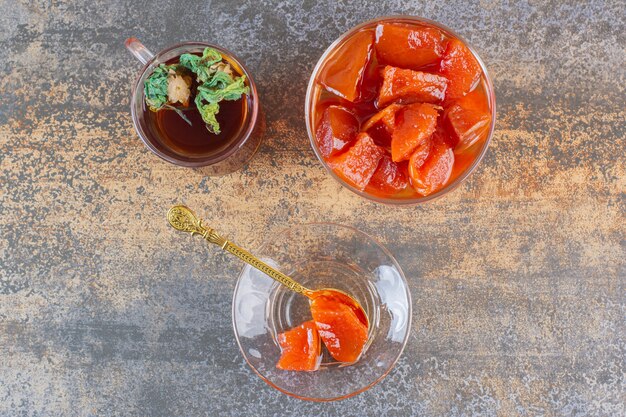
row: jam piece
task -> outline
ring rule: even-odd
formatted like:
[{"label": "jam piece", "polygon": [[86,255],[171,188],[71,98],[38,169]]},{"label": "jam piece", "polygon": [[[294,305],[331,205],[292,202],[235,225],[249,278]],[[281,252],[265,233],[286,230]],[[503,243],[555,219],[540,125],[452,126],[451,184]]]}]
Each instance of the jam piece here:
[{"label": "jam piece", "polygon": [[279,369],[293,371],[316,371],[319,367],[321,360],[320,349],[321,351],[320,339],[315,322],[311,320],[304,323],[299,326],[278,335],[278,342],[281,348],[281,356],[276,366]]},{"label": "jam piece", "polygon": [[340,47],[339,49],[326,64],[320,75],[319,81],[328,90],[347,100],[354,102],[359,96],[359,86],[364,72],[372,54],[374,38],[374,33],[370,31],[365,31],[356,34]]},{"label": "jam piece", "polygon": [[363,124],[362,129],[363,131],[367,131],[379,122],[383,124],[389,133],[392,133],[395,128],[395,113],[403,106],[398,104],[391,104],[371,117]]},{"label": "jam piece", "polygon": [[357,134],[359,125],[358,121],[352,112],[342,106],[330,105],[324,112],[317,129],[316,136],[318,143],[320,152],[325,158],[343,151],[348,145],[352,143]]},{"label": "jam piece", "polygon": [[[449,128],[444,128],[445,120],[441,120],[436,130],[433,134],[433,138],[437,137],[439,140],[443,140],[448,146],[454,150],[457,144],[458,144],[458,140],[455,135],[451,133]],[[445,111],[444,116],[445,118]]]},{"label": "jam piece", "polygon": [[371,179],[368,186],[368,190],[380,196],[391,196],[405,189],[408,184],[408,180],[406,162],[397,163],[393,162],[390,156],[384,155],[380,162],[378,167]]},{"label": "jam piece", "polygon": [[376,53],[380,63],[404,68],[417,69],[426,65],[438,62],[441,58],[444,51],[443,44],[443,36],[442,32],[435,28],[421,27],[411,27],[399,24],[382,23],[376,27]]},{"label": "jam piece", "polygon": [[356,301],[356,300],[345,293],[341,291],[329,288],[325,288],[323,289],[314,291],[312,297],[315,298],[321,296],[325,296],[329,298],[332,298],[336,301],[344,304],[351,308],[359,320],[367,327],[369,322],[367,317],[364,311]]},{"label": "jam piece", "polygon": [[430,138],[429,140],[422,142],[415,150],[412,154],[409,160],[409,166],[411,166],[415,169],[416,168],[420,168],[424,163],[428,157],[432,148],[432,141]]},{"label": "jam piece", "polygon": [[444,122],[455,139],[456,145],[454,149],[455,154],[461,154],[478,142],[485,139],[489,131],[491,120],[491,116],[486,97],[481,90],[475,90],[458,100],[447,109],[444,115]]},{"label": "jam piece", "polygon": [[432,148],[426,159],[422,161],[422,154],[410,159],[408,171],[413,188],[421,195],[426,196],[439,190],[446,184],[450,177],[454,163],[454,154],[451,147],[438,135],[433,135]]},{"label": "jam piece", "polygon": [[311,312],[319,333],[320,337],[329,352],[334,359],[341,362],[355,362],[359,357],[367,340],[367,335],[368,327],[361,321],[350,307],[333,297],[321,296],[317,296],[311,302]]},{"label": "jam piece", "polygon": [[328,164],[334,172],[349,184],[360,190],[364,189],[370,180],[376,169],[380,160],[385,153],[384,149],[377,145],[367,133],[360,133],[357,137],[356,143],[344,153],[328,159]]},{"label": "jam piece", "polygon": [[441,62],[439,73],[449,80],[445,96],[445,100],[448,102],[459,98],[470,92],[479,80],[482,73],[482,69],[470,49],[458,39],[452,39],[448,41],[446,50]]},{"label": "jam piece", "polygon": [[396,114],[396,127],[392,136],[391,149],[392,161],[397,162],[409,159],[412,153],[430,139],[437,126],[438,110],[438,106],[422,103],[414,103],[406,106]]},{"label": "jam piece", "polygon": [[363,102],[370,102],[374,101],[378,94],[379,87],[382,82],[381,71],[373,52],[372,56],[365,68],[359,88],[358,95],[356,102],[360,103]]},{"label": "jam piece", "polygon": [[[316,130],[320,150],[319,155],[342,182],[373,196],[397,199],[410,199],[437,192],[474,165],[488,136],[493,119],[486,82],[479,59],[463,41],[428,23],[411,23],[401,19],[384,20],[355,33],[331,52],[316,81],[319,93],[315,109]],[[336,115],[324,114],[329,106],[340,107]],[[360,137],[365,132],[367,139]]]},{"label": "jam piece", "polygon": [[390,148],[391,142],[391,132],[389,132],[387,127],[383,124],[379,123],[368,129],[367,132],[373,139],[376,144],[386,149]]},{"label": "jam piece", "polygon": [[406,103],[423,102],[430,103],[437,103],[443,101],[448,81],[447,79],[439,75],[423,72],[386,66],[382,72],[383,76],[383,83],[380,89],[378,99],[378,105],[381,107],[393,102]]}]

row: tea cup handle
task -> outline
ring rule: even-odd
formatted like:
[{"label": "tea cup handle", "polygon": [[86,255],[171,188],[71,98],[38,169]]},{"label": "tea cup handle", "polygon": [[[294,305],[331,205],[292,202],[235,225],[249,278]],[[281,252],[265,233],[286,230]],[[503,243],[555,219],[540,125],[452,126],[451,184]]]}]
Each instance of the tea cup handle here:
[{"label": "tea cup handle", "polygon": [[125,43],[126,48],[130,51],[132,55],[136,58],[143,64],[148,63],[155,55],[143,45],[137,38],[131,37],[126,40]]}]

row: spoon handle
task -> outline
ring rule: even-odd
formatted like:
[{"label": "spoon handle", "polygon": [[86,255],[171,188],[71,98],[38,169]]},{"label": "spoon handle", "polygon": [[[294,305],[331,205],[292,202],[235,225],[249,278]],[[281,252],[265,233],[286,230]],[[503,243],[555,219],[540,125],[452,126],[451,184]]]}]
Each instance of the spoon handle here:
[{"label": "spoon handle", "polygon": [[244,249],[229,241],[227,241],[223,249],[236,256],[248,264],[269,276],[276,281],[290,289],[298,293],[306,295],[311,292],[288,276],[273,268],[250,253]]},{"label": "spoon handle", "polygon": [[167,214],[167,219],[171,226],[180,231],[191,233],[193,235],[199,235],[209,242],[221,247],[224,250],[236,256],[248,264],[264,273],[281,284],[296,292],[309,296],[311,291],[283,273],[273,268],[244,249],[220,236],[214,229],[204,226],[202,220],[197,217],[188,207],[181,205],[171,207]]}]

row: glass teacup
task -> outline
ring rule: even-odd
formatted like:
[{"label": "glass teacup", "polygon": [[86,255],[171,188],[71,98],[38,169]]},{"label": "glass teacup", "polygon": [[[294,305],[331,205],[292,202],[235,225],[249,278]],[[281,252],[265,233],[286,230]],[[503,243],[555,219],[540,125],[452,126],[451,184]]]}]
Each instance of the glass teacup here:
[{"label": "glass teacup", "polygon": [[407,283],[401,268],[393,256],[384,246],[368,235],[353,228],[330,223],[313,223],[295,226],[267,236],[268,240],[254,254],[311,289],[335,288],[355,298],[364,309],[369,319],[368,340],[358,361],[348,365],[334,361],[326,352],[322,357],[320,369],[314,372],[295,372],[278,369],[276,365],[281,353],[277,339],[279,334],[297,326],[311,318],[310,306],[307,298],[286,288],[256,269],[246,266],[240,274],[233,298],[233,326],[241,352],[252,369],[268,384],[284,393],[302,399],[314,401],[330,401],[348,398],[366,390],[382,380],[391,370],[400,356],[409,337],[412,313],[411,298]]},{"label": "glass teacup", "polygon": [[[191,167],[207,167],[204,171],[210,175],[223,175],[237,170],[250,160],[259,147],[264,131],[265,124],[255,83],[250,73],[240,61],[230,52],[218,46],[202,42],[185,42],[165,48],[156,54],[152,53],[135,38],[128,38],[125,44],[128,49],[144,66],[132,87],[131,98],[131,113],[135,129],[147,148],[166,161],[180,166]],[[232,136],[226,143],[207,151],[196,151],[177,146],[166,139],[160,131],[154,127],[154,119],[147,109],[144,97],[144,82],[160,64],[169,63],[185,53],[201,54],[206,47],[216,49],[237,73],[246,76],[249,93],[240,100],[246,100],[241,124]]]}]

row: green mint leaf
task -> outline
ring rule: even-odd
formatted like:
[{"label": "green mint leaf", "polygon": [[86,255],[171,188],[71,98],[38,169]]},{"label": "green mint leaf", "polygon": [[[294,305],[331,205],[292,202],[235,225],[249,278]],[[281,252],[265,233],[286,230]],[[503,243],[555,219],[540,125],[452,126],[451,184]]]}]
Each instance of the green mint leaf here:
[{"label": "green mint leaf", "polygon": [[195,101],[197,107],[209,131],[216,134],[220,134],[220,127],[217,121],[216,116],[219,111],[219,102],[223,100],[230,100],[232,101],[240,99],[243,94],[248,94],[250,88],[245,85],[245,76],[233,78],[228,74],[222,71],[217,71],[212,80],[198,86]]},{"label": "green mint leaf", "polygon": [[206,47],[203,53],[202,57],[192,54],[182,54],[179,59],[180,64],[191,71],[195,74],[199,83],[203,83],[210,80],[215,72],[215,70],[212,66],[222,61],[222,56],[216,49]]},{"label": "green mint leaf", "polygon": [[213,76],[212,79],[204,83],[203,86],[211,87],[215,87],[219,89],[222,89],[233,83],[234,81],[233,77],[229,74],[223,71],[216,71]]},{"label": "green mint leaf", "polygon": [[219,113],[219,103],[203,103],[202,97],[198,94],[195,99],[195,103],[201,116],[203,120],[206,124],[209,131],[217,135],[221,132],[219,124],[215,116]]},{"label": "green mint leaf", "polygon": [[220,126],[216,117],[220,110],[219,102],[223,100],[235,101],[241,98],[243,94],[249,94],[249,87],[245,85],[245,76],[233,76],[230,65],[222,61],[222,55],[216,50],[212,48],[205,48],[201,56],[190,54],[182,54],[179,59],[179,64],[170,66],[162,64],[157,67],[144,84],[145,100],[150,110],[155,111],[162,109],[174,110],[184,120],[191,125],[189,120],[180,109],[169,104],[167,92],[169,71],[183,72],[190,71],[196,76],[198,83],[196,95],[194,102],[209,131],[215,134],[221,134]]},{"label": "green mint leaf", "polygon": [[174,110],[184,121],[190,125],[192,125],[191,121],[187,118],[181,110],[172,105],[168,104],[168,96],[167,92],[168,82],[168,78],[170,70],[177,71],[179,67],[176,65],[170,65],[160,64],[144,82],[144,94],[146,103],[149,109],[155,112],[164,109]]},{"label": "green mint leaf", "polygon": [[163,105],[167,103],[167,87],[168,83],[167,79],[169,70],[170,68],[164,64],[160,64],[144,82],[144,94],[146,103],[151,111],[158,111]]},{"label": "green mint leaf", "polygon": [[[209,103],[217,103],[223,100],[228,100],[232,101],[237,100],[244,94],[248,94],[250,88],[245,85],[245,76],[230,78],[231,82],[228,84],[218,80],[215,86],[210,86],[211,82],[200,85],[197,89],[197,97],[201,97],[205,101]],[[227,74],[228,77],[231,77]]]}]

